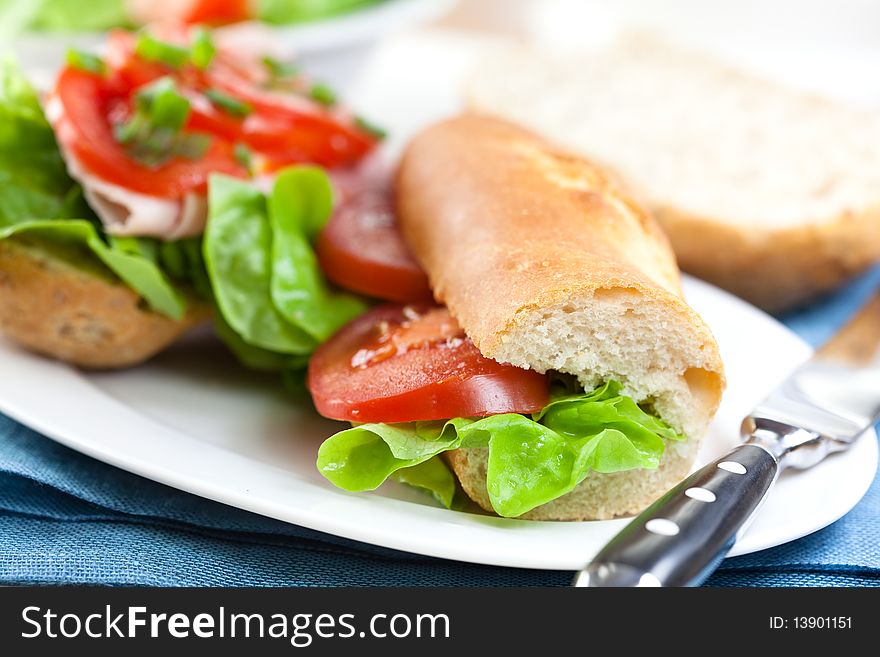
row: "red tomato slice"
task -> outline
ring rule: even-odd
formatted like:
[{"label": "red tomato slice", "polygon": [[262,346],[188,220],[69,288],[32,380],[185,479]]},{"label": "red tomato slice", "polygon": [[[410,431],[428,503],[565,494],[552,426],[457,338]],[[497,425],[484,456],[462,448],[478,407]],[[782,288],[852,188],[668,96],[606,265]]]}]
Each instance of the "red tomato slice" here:
[{"label": "red tomato slice", "polygon": [[[357,126],[352,117],[343,111],[325,108],[301,94],[308,92],[309,84],[305,77],[290,80],[291,94],[265,88],[270,81],[268,71],[260,62],[248,58],[238,59],[226,52],[218,52],[207,71],[198,71],[191,67],[173,71],[160,63],[145,61],[134,53],[137,38],[131,33],[116,31],[111,34],[108,43],[107,62],[121,85],[134,89],[165,75],[172,74],[181,81],[192,104],[191,128],[217,133],[229,140],[243,142],[268,160],[268,170],[295,163],[314,163],[329,168],[350,166],[358,162],[376,146],[377,138]],[[231,116],[205,102],[195,102],[194,97],[209,88],[215,88],[249,104],[254,111],[245,118]],[[188,39],[186,30],[174,25],[162,25],[153,30],[157,37],[178,44],[186,44]]]},{"label": "red tomato slice", "polygon": [[336,120],[330,115],[311,113],[281,115],[273,117],[257,109],[254,113],[245,118],[242,127],[241,140],[273,161],[281,163],[313,162],[326,168],[353,166],[372,150],[376,143],[374,139]]},{"label": "red tomato slice", "polygon": [[196,24],[201,23],[213,25],[221,25],[243,21],[256,16],[256,2],[252,0],[126,0],[125,4],[132,22],[141,25],[168,22]]},{"label": "red tomato slice", "polygon": [[[213,86],[251,105],[253,112],[242,122],[239,138],[255,150],[275,161],[284,163],[311,162],[327,167],[350,166],[358,162],[376,146],[377,138],[356,126],[351,116],[341,111],[328,109],[303,96],[266,89],[261,86],[267,81],[266,72],[241,62],[234,62],[225,56],[218,56],[216,63],[205,75],[208,86]],[[299,80],[298,84],[302,86],[305,80]]]},{"label": "red tomato slice", "polygon": [[[314,163],[329,168],[354,165],[374,147],[377,140],[343,112],[325,108],[302,95],[282,93],[264,88],[269,78],[268,70],[260,62],[246,58],[239,60],[229,53],[218,52],[208,69],[203,71],[189,65],[177,70],[135,55],[136,35],[116,30],[108,39],[107,60],[111,75],[106,77],[68,68],[59,77],[55,95],[63,107],[63,116],[54,127],[64,148],[80,159],[88,171],[110,182],[141,193],[177,199],[191,191],[204,192],[209,173],[218,172],[239,177],[248,177],[248,173],[234,156],[234,143],[244,143],[260,156],[256,160],[264,173],[292,163]],[[134,95],[138,88],[164,75],[173,75],[181,92],[191,101],[191,111],[186,130],[210,133],[214,138],[206,155],[198,160],[177,158],[157,167],[148,167],[131,158],[113,136],[113,126],[126,118]],[[212,87],[221,90],[251,105],[253,111],[245,117],[235,116],[214,105],[203,93]],[[188,27],[164,23],[153,30],[157,37],[178,44],[187,44],[189,37]],[[307,85],[306,79],[296,78],[294,84]]]},{"label": "red tomato slice", "polygon": [[355,422],[399,422],[485,416],[504,413],[536,413],[548,403],[547,377],[536,372],[498,363],[481,355],[445,308],[437,306],[407,306],[387,304],[375,308],[350,323],[316,351],[310,362],[307,382],[318,412],[326,417]]},{"label": "red tomato slice", "polygon": [[180,17],[184,22],[192,24],[203,23],[214,25],[219,25],[233,23],[248,20],[252,14],[249,0],[191,0],[184,12]]},{"label": "red tomato slice", "polygon": [[190,102],[191,113],[187,124],[187,128],[194,131],[202,131],[217,135],[229,141],[241,141],[242,123],[242,118],[234,116],[218,108],[203,94],[191,89],[183,89],[182,92]]},{"label": "red tomato slice", "polygon": [[56,88],[56,96],[63,108],[63,118],[55,124],[56,136],[63,146],[75,155],[89,171],[109,182],[140,193],[169,198],[179,198],[190,192],[205,193],[209,174],[217,172],[244,178],[248,173],[235,159],[232,145],[220,139],[214,138],[205,156],[197,160],[175,158],[156,168],[138,164],[115,139],[110,118],[129,102],[102,76],[67,67],[60,76]]},{"label": "red tomato slice", "polygon": [[395,215],[390,198],[385,192],[365,191],[353,196],[342,203],[318,237],[316,251],[322,269],[330,280],[345,288],[377,298],[398,302],[429,301],[432,297],[427,277],[413,257],[396,227]]}]

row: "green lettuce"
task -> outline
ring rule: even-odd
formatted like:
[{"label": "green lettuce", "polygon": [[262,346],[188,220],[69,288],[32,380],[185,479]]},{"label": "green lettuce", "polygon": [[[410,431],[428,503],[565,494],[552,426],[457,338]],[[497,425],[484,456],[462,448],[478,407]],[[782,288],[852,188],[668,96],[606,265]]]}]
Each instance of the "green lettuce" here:
[{"label": "green lettuce", "polygon": [[[130,27],[132,22],[128,14],[124,0],[91,0],[85,5],[79,0],[0,0],[0,35],[11,36],[25,30],[62,31],[69,32],[92,31],[104,31],[117,27]],[[325,19],[376,4],[383,0],[258,0],[257,15],[259,19],[272,24],[284,25]]]},{"label": "green lettuce", "polygon": [[283,373],[300,370],[306,367],[308,363],[308,355],[293,355],[279,353],[251,345],[244,341],[224,319],[222,315],[218,313],[215,317],[214,322],[215,331],[217,335],[244,366],[255,371]]},{"label": "green lettuce", "polygon": [[94,215],[83,200],[81,188],[68,176],[52,130],[43,113],[36,94],[13,61],[7,59],[0,62],[0,240],[16,238],[63,246],[66,253],[76,253],[77,257],[90,258],[103,271],[115,275],[142,296],[151,308],[176,319],[182,317],[186,309],[185,300],[146,249],[144,240],[106,237],[98,226]]},{"label": "green lettuce", "polygon": [[88,218],[91,214],[82,199],[80,188],[68,175],[55,140],[54,133],[44,115],[36,93],[12,59],[6,58],[0,61],[0,226],[7,226],[29,218],[52,218],[75,214]]},{"label": "green lettuce", "polygon": [[85,5],[78,0],[0,0],[0,25],[4,34],[13,35],[25,29],[75,32],[80,31],[104,31],[116,27],[130,26],[124,0],[89,0]]},{"label": "green lettuce", "polygon": [[419,464],[398,470],[391,475],[398,481],[413,487],[422,489],[433,495],[435,499],[447,508],[453,508],[457,502],[458,489],[454,475],[439,457],[433,457]]},{"label": "green lettuce", "polygon": [[324,342],[346,323],[366,311],[367,306],[361,299],[349,294],[330,292],[312,246],[331,214],[333,206],[333,190],[327,174],[317,167],[300,166],[286,169],[278,175],[268,200],[269,217],[273,235],[271,292],[272,302],[282,315],[299,327],[318,343]]},{"label": "green lettuce", "polygon": [[144,298],[153,310],[179,320],[185,313],[187,306],[184,298],[155,263],[142,256],[108,244],[102,238],[94,224],[86,220],[68,219],[42,220],[35,219],[0,227],[0,240],[16,236],[35,239],[41,242],[69,246],[81,251],[87,249],[115,275]]},{"label": "green lettuce", "polygon": [[263,22],[282,25],[312,21],[328,18],[376,4],[383,0],[260,0],[258,6],[258,16]]},{"label": "green lettuce", "polygon": [[203,254],[215,299],[225,324],[243,343],[267,352],[290,355],[307,355],[343,325],[366,310],[367,305],[352,295],[332,292],[326,284],[310,242],[329,217],[332,204],[330,181],[322,170],[311,167],[292,167],[278,176],[268,199],[255,187],[245,182],[218,174],[211,177],[209,185],[209,219],[203,242]]},{"label": "green lettuce", "polygon": [[202,236],[196,236],[173,241],[163,241],[141,238],[137,240],[143,245],[154,245],[155,261],[171,278],[180,281],[185,281],[198,296],[207,300],[213,300],[213,293],[210,280],[207,273],[202,251]]},{"label": "green lettuce", "polygon": [[635,469],[657,469],[664,452],[666,440],[681,440],[680,436],[661,420],[643,410],[630,398],[620,394],[621,384],[610,381],[589,393],[558,394],[541,412],[529,417],[519,414],[502,414],[479,419],[457,418],[446,421],[393,424],[363,424],[338,433],[326,440],[319,449],[317,464],[319,471],[336,486],[351,491],[373,490],[391,476],[399,478],[409,469],[422,465],[443,452],[460,448],[488,448],[487,490],[494,510],[504,517],[517,517],[574,489],[590,472],[609,473]]}]

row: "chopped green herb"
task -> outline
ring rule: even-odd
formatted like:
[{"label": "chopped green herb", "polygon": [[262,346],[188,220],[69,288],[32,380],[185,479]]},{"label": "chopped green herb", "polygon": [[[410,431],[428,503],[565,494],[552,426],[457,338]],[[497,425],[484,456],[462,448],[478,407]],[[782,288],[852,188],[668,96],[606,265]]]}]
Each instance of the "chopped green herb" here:
[{"label": "chopped green herb", "polygon": [[243,166],[249,173],[253,173],[253,154],[250,148],[246,145],[242,143],[237,143],[234,148],[234,156],[237,162]]},{"label": "chopped green herb", "polygon": [[387,138],[387,132],[379,127],[360,116],[356,116],[354,119],[355,125],[361,130],[380,140]]},{"label": "chopped green herb", "polygon": [[299,72],[299,67],[295,64],[291,62],[283,62],[267,56],[263,57],[262,62],[269,72],[271,77],[275,82],[279,79],[296,76]]},{"label": "chopped green herb", "polygon": [[219,90],[215,89],[209,89],[204,91],[204,95],[216,106],[227,113],[237,117],[243,117],[249,115],[253,110],[251,105]]},{"label": "chopped green herb", "polygon": [[147,166],[159,166],[172,157],[182,157],[195,160],[203,157],[211,143],[211,136],[203,133],[186,133],[182,131],[190,113],[190,102],[179,93],[172,78],[164,77],[140,89],[135,96],[135,114],[126,122],[115,126],[114,134],[118,142],[126,146],[130,155]]},{"label": "chopped green herb", "polygon": [[102,75],[106,73],[107,67],[105,62],[97,55],[76,49],[71,48],[67,51],[66,60],[67,64],[79,70]]},{"label": "chopped green herb", "polygon": [[212,137],[205,133],[193,133],[175,132],[167,128],[156,127],[144,122],[140,116],[136,116],[129,122],[117,127],[115,134],[118,141],[126,146],[129,155],[144,165],[151,167],[159,167],[175,156],[198,161],[205,155],[212,142]]},{"label": "chopped green herb", "polygon": [[159,40],[147,33],[141,33],[138,39],[135,49],[135,53],[145,59],[162,63],[174,69],[180,69],[190,60],[190,53],[187,49],[174,44]]},{"label": "chopped green herb", "polygon": [[153,125],[160,127],[166,127],[176,130],[180,130],[186,122],[190,112],[190,103],[184,96],[180,94],[173,79],[167,76],[159,79],[143,87],[136,93],[135,100],[137,110],[147,115]]},{"label": "chopped green herb", "polygon": [[142,122],[139,116],[135,115],[126,122],[114,125],[113,130],[116,141],[124,145],[132,143],[142,131]]},{"label": "chopped green herb", "polygon": [[331,106],[335,104],[337,100],[336,94],[330,88],[325,85],[319,83],[312,86],[309,92],[309,97],[324,106]]},{"label": "chopped green herb", "polygon": [[179,133],[171,155],[191,160],[198,160],[203,158],[210,147],[213,139],[209,133],[193,132],[191,133]]},{"label": "chopped green herb", "polygon": [[203,70],[208,68],[212,61],[216,52],[210,33],[202,27],[195,31],[190,50],[190,57],[192,62],[198,69]]}]

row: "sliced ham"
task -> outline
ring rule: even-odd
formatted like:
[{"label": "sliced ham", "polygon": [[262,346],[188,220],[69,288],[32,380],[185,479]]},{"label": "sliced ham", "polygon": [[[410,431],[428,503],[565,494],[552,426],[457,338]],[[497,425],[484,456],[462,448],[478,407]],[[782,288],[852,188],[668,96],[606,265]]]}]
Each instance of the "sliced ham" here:
[{"label": "sliced ham", "polygon": [[[59,143],[69,175],[82,185],[85,197],[109,234],[131,236],[150,236],[168,240],[173,240],[201,234],[207,222],[207,200],[204,195],[189,193],[181,200],[164,198],[141,194],[111,183],[92,173],[67,149]],[[63,105],[54,98],[50,98],[46,105],[46,116],[54,126],[63,116]]]},{"label": "sliced ham", "polygon": [[107,232],[114,235],[151,236],[167,240],[173,240],[201,234],[207,222],[207,200],[204,195],[189,193],[181,200],[169,199],[141,194],[110,183],[86,171],[80,162],[68,152],[63,154],[70,175],[81,184],[87,201],[98,216]]},{"label": "sliced ham", "polygon": [[[107,233],[122,236],[149,236],[169,241],[203,234],[207,222],[208,212],[206,195],[190,193],[180,199],[172,199],[142,194],[112,183],[93,173],[68,149],[59,144],[68,172],[83,188],[85,198],[102,223]],[[366,157],[356,168],[329,170],[337,203],[363,189],[387,185],[390,177],[388,165],[380,153]],[[46,103],[46,116],[54,127],[62,120],[64,112],[62,104],[53,96]],[[270,192],[276,176],[264,174],[251,181],[266,194]]]}]

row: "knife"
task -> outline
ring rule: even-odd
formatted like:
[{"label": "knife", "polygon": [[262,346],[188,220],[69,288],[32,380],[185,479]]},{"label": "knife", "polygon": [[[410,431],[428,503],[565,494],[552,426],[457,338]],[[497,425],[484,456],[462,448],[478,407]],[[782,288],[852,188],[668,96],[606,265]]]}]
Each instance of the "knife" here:
[{"label": "knife", "polygon": [[743,533],[784,468],[806,469],[823,460],[829,454],[847,449],[880,418],[880,289],[851,320],[752,411],[741,426],[743,444],[689,476],[636,517],[600,551],[593,561],[575,576],[574,587],[695,586],[705,581]]}]

